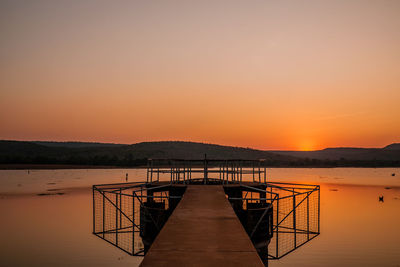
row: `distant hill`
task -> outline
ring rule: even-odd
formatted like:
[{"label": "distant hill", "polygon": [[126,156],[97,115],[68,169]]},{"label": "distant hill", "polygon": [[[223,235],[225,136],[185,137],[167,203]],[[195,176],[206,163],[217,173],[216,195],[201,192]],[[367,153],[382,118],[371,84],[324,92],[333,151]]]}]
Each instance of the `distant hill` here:
[{"label": "distant hill", "polygon": [[28,141],[10,141],[2,140],[0,144],[0,164],[55,164],[88,165],[131,166],[145,165],[148,159],[164,158],[169,159],[203,159],[205,153],[209,159],[265,159],[264,163],[269,166],[296,167],[325,167],[348,166],[372,167],[387,166],[400,166],[400,144],[392,144],[383,148],[331,148],[315,151],[267,151],[245,148],[202,143],[175,141],[145,142],[129,145],[121,144],[77,142]]},{"label": "distant hill", "polygon": [[31,143],[37,144],[50,147],[64,147],[73,148],[92,147],[107,147],[124,146],[120,144],[108,143],[88,142],[82,142],[70,141],[62,142],[42,141],[31,141]]},{"label": "distant hill", "polygon": [[380,160],[385,161],[400,160],[400,143],[395,143],[382,148],[350,148],[352,147],[327,148],[322,150],[310,151],[269,151],[277,154],[296,157],[301,158],[305,158],[323,160],[339,160],[343,159],[350,160]]},{"label": "distant hill", "polygon": [[15,163],[36,164],[72,164],[133,166],[146,164],[148,158],[185,159],[203,159],[205,154],[211,159],[264,159],[274,162],[286,162],[294,160],[291,156],[284,156],[265,151],[243,148],[191,142],[170,141],[156,142],[146,142],[129,145],[117,144],[90,143],[76,142],[49,142],[35,141],[31,142],[23,141],[6,141],[0,141],[0,163],[7,164]]},{"label": "distant hill", "polygon": [[265,151],[246,148],[226,146],[211,144],[190,142],[174,141],[164,141],[162,142],[146,142],[130,145],[123,148],[125,152],[129,152],[137,156],[142,156],[144,155],[149,158],[187,159],[203,159],[205,154],[211,159],[256,159],[279,160],[289,160],[293,157],[279,155]]},{"label": "distant hill", "polygon": [[400,150],[400,143],[395,143],[391,144],[383,148],[385,150]]}]

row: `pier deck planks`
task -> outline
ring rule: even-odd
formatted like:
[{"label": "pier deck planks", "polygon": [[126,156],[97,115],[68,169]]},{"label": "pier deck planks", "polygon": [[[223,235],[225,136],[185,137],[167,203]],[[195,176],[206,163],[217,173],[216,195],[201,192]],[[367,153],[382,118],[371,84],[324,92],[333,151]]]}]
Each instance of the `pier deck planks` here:
[{"label": "pier deck planks", "polygon": [[152,245],[141,264],[141,266],[247,266],[264,266],[249,238],[226,197],[222,185],[189,185],[182,199],[172,214]]}]

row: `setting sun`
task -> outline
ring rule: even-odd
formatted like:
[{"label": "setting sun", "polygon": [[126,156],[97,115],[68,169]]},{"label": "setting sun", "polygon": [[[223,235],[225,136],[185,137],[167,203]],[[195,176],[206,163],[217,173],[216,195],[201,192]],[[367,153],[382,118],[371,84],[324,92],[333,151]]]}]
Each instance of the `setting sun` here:
[{"label": "setting sun", "polygon": [[315,142],[313,142],[309,140],[303,140],[305,141],[301,141],[299,144],[298,150],[303,151],[311,151],[316,149],[316,147],[314,143]]}]

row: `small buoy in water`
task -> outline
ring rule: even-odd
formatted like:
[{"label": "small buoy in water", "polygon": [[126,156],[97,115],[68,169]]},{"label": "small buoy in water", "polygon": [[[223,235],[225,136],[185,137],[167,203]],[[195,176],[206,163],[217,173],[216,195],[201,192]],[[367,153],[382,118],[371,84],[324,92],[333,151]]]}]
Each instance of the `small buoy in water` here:
[{"label": "small buoy in water", "polygon": [[395,176],[395,173],[392,173],[392,176]]},{"label": "small buoy in water", "polygon": [[384,202],[384,196],[379,196],[379,202]]}]

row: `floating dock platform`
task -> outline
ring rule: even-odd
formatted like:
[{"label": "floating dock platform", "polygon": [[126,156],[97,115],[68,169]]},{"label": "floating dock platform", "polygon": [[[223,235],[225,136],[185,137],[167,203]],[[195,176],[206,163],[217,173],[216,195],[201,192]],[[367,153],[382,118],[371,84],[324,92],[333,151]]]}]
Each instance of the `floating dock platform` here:
[{"label": "floating dock platform", "polygon": [[264,266],[244,228],[235,213],[226,196],[222,185],[188,185],[186,191],[178,205],[160,232],[144,258],[141,266],[205,266]]},{"label": "floating dock platform", "polygon": [[306,244],[320,234],[320,187],[315,185],[275,182],[267,181],[265,161],[259,160],[209,160],[205,156],[204,160],[176,160],[171,159],[149,160],[145,182],[93,185],[93,234],[110,244],[133,256],[145,256],[140,266],[268,266],[268,261],[280,259]]}]

